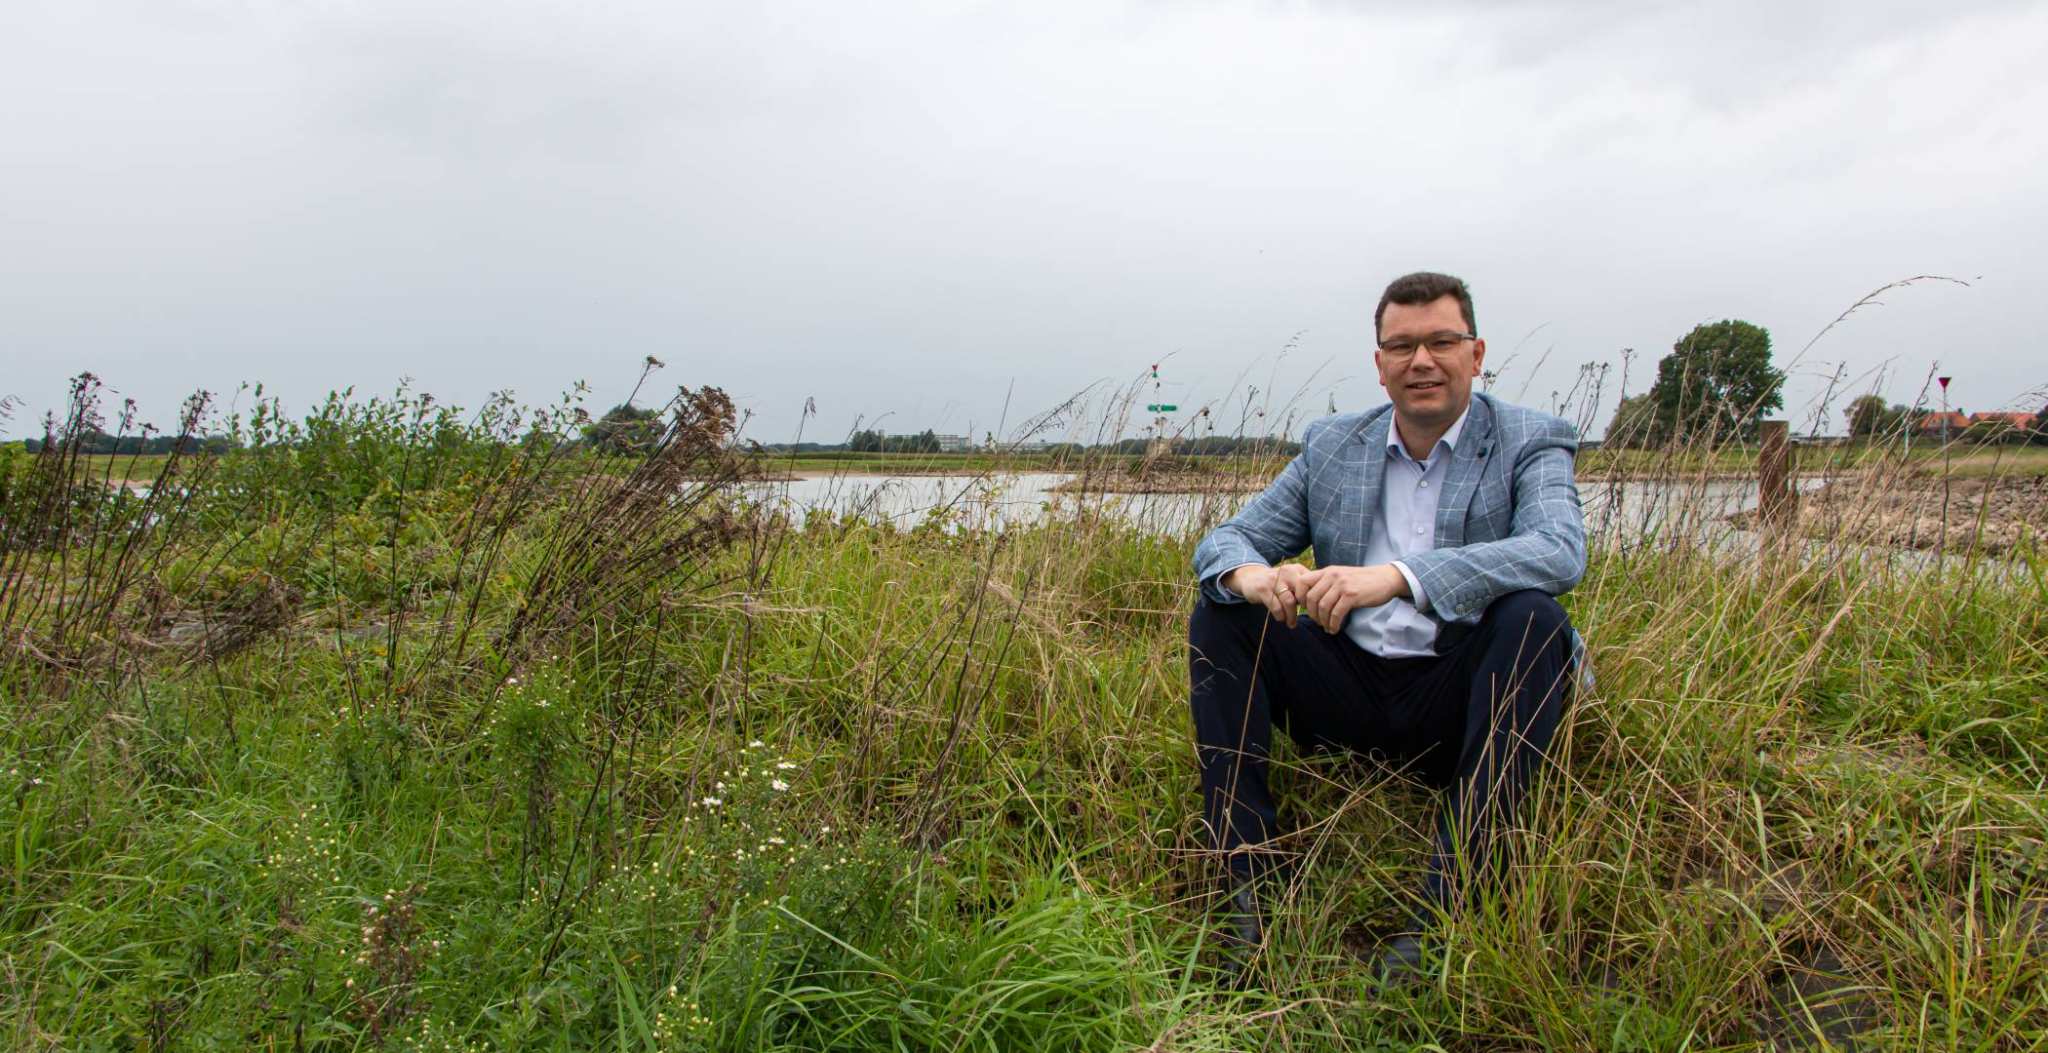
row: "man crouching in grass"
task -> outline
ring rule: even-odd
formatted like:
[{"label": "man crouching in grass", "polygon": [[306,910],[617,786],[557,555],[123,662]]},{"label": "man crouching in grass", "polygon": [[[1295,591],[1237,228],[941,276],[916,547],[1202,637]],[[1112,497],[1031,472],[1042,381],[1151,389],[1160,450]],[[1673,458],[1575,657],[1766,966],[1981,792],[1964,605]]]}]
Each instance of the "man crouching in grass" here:
[{"label": "man crouching in grass", "polygon": [[[1377,371],[1391,404],[1310,422],[1299,454],[1269,487],[1201,541],[1194,559],[1201,594],[1189,623],[1191,697],[1208,837],[1227,868],[1228,920],[1223,936],[1236,971],[1263,941],[1262,892],[1278,868],[1276,808],[1266,778],[1273,727],[1279,726],[1303,751],[1376,752],[1444,791],[1428,868],[1408,928],[1387,942],[1377,968],[1385,978],[1419,970],[1428,928],[1485,876],[1496,833],[1512,818],[1559,725],[1578,639],[1556,597],[1578,583],[1586,567],[1583,516],[1572,473],[1577,434],[1567,421],[1471,391],[1485,356],[1466,283],[1446,275],[1417,272],[1389,284],[1375,312]],[[1313,546],[1317,569],[1278,564]]]}]

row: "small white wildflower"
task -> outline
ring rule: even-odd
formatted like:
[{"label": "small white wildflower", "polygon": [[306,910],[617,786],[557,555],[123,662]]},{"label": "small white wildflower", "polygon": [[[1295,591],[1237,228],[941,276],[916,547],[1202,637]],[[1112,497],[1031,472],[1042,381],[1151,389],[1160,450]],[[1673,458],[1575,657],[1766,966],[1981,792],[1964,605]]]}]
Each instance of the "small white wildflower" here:
[{"label": "small white wildflower", "polygon": [[793,770],[799,766],[792,762],[785,761],[777,763],[776,768],[780,770]]},{"label": "small white wildflower", "polygon": [[749,742],[748,748],[765,748],[765,742],[757,739]]},{"label": "small white wildflower", "polygon": [[771,788],[776,791],[785,791],[790,788],[790,784],[780,779],[776,779],[771,782]]},{"label": "small white wildflower", "polygon": [[712,796],[707,796],[702,799],[701,804],[707,807],[716,807],[723,804],[722,798]]}]

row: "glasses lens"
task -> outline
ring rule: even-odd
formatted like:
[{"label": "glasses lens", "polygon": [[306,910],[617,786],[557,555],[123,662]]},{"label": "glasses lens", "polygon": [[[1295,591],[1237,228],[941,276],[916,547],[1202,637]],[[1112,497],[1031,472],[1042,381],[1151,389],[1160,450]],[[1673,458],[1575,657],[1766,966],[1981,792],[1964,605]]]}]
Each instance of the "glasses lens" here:
[{"label": "glasses lens", "polygon": [[1464,341],[1464,337],[1460,334],[1439,333],[1431,336],[1426,340],[1425,345],[1432,354],[1443,354],[1456,350]]}]

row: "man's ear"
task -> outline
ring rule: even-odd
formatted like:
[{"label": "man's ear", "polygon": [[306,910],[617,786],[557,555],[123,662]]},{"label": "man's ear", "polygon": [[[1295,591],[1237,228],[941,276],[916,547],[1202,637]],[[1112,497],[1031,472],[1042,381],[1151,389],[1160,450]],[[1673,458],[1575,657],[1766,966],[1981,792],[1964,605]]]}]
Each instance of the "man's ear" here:
[{"label": "man's ear", "polygon": [[1473,377],[1481,375],[1486,346],[1485,341],[1481,338],[1474,341],[1473,356]]}]

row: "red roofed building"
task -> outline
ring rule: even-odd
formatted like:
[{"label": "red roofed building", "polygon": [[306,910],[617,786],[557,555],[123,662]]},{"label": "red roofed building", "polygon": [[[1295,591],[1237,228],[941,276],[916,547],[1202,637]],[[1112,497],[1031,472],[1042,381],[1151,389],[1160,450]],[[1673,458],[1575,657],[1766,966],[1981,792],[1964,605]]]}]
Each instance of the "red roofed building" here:
[{"label": "red roofed building", "polygon": [[1945,420],[1948,434],[1952,437],[1959,437],[1969,427],[1971,419],[1958,411],[1945,414],[1938,412],[1931,412],[1923,415],[1920,419],[1917,429],[1921,435],[1938,437],[1942,435]]},{"label": "red roofed building", "polygon": [[1970,424],[1990,424],[2001,430],[2010,429],[2020,431],[2031,431],[2035,425],[2036,414],[2011,411],[1981,412],[1969,415]]}]

